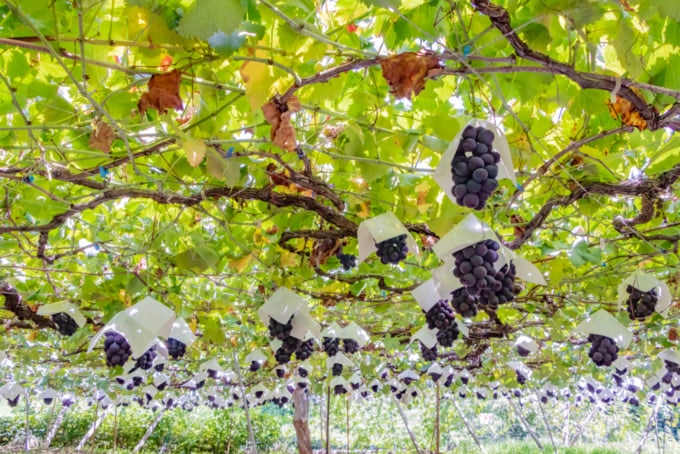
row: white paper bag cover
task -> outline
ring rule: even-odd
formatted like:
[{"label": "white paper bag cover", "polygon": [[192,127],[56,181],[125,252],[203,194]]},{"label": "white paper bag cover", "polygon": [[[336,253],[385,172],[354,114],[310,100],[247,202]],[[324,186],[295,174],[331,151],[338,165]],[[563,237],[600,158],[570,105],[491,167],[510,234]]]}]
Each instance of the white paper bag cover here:
[{"label": "white paper bag cover", "polygon": [[77,306],[69,302],[65,301],[41,306],[37,309],[37,314],[45,316],[52,315],[63,312],[69,315],[76,323],[80,327],[84,326],[86,322],[86,319],[80,311]]},{"label": "white paper bag cover", "polygon": [[343,328],[339,337],[343,339],[350,339],[355,340],[362,348],[366,345],[370,339],[368,333],[356,323],[353,321]]},{"label": "white paper bag cover", "polygon": [[339,351],[335,356],[326,358],[326,365],[328,370],[332,369],[334,364],[340,364],[346,367],[352,367],[354,364],[349,358]]},{"label": "white paper bag cover", "polygon": [[452,202],[456,203],[455,197],[453,196],[452,191],[454,185],[452,177],[451,163],[459,147],[463,132],[468,126],[477,127],[483,127],[494,133],[493,149],[499,153],[501,158],[498,164],[498,174],[495,180],[510,179],[515,186],[517,184],[514,172],[510,148],[504,133],[501,129],[492,123],[479,119],[472,119],[461,129],[451,142],[441,157],[440,161],[434,173],[433,177]]},{"label": "white paper bag cover", "polygon": [[357,230],[359,253],[357,260],[359,264],[364,261],[370,254],[376,251],[376,244],[389,239],[402,235],[406,235],[406,244],[410,253],[417,254],[418,252],[417,244],[409,232],[395,215],[389,211],[362,222],[361,222]]},{"label": "white paper bag cover", "polygon": [[600,309],[593,314],[587,319],[580,323],[574,330],[588,334],[596,334],[608,337],[614,340],[620,349],[626,349],[632,340],[632,334],[614,317],[604,309]]},{"label": "white paper bag cover", "polygon": [[279,287],[271,297],[262,305],[258,311],[259,316],[264,324],[268,326],[270,317],[282,324],[288,323],[292,316],[306,306],[306,302],[296,293],[285,287]]},{"label": "white paper bag cover", "polygon": [[173,338],[185,344],[187,348],[191,346],[195,341],[196,338],[189,325],[185,320],[181,318],[177,318],[173,324],[170,332],[167,338]]},{"label": "white paper bag cover", "polygon": [[437,343],[436,334],[436,330],[431,330],[425,325],[412,336],[411,342],[417,341],[415,340],[420,341],[423,345],[429,349],[433,348]]},{"label": "white paper bag cover", "polygon": [[626,303],[629,299],[630,295],[626,290],[629,285],[642,292],[647,292],[653,289],[657,289],[657,302],[655,306],[655,311],[665,317],[671,307],[672,297],[669,288],[666,283],[642,271],[638,270],[626,278],[618,287],[618,302],[622,304]]},{"label": "white paper bag cover", "polygon": [[454,252],[485,240],[492,240],[499,242],[495,233],[489,226],[478,219],[474,213],[470,213],[466,217],[439,240],[432,248],[433,252],[441,259],[447,261],[451,260]]}]

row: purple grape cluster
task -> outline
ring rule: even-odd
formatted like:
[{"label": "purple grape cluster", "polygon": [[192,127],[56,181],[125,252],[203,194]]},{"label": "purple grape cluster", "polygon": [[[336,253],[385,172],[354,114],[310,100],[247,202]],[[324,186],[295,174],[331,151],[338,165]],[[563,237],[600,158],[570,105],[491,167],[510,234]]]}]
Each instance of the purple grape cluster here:
[{"label": "purple grape cluster", "polygon": [[619,349],[614,340],[606,336],[595,334],[589,334],[588,341],[592,343],[589,352],[589,356],[598,367],[605,366],[610,366],[618,357],[618,353]]},{"label": "purple grape cluster", "polygon": [[520,357],[526,357],[530,355],[531,351],[528,349],[520,345],[517,346],[517,351]]},{"label": "purple grape cluster", "polygon": [[341,395],[347,393],[347,390],[343,385],[339,384],[334,386],[334,394],[337,395]]},{"label": "purple grape cluster", "polygon": [[107,331],[105,334],[104,350],[106,357],[106,363],[108,367],[122,366],[128,360],[132,353],[130,345],[124,336],[120,333],[113,331]]},{"label": "purple grape cluster", "polygon": [[501,158],[499,153],[493,150],[494,133],[482,127],[467,126],[464,130],[456,152],[451,162],[452,176],[454,185],[452,192],[457,204],[464,207],[480,210],[484,208],[488,199],[498,186],[498,164]]},{"label": "purple grape cluster", "polygon": [[310,338],[310,339],[302,342],[295,352],[295,355],[298,360],[303,361],[309,358],[312,354],[314,350],[314,340]]},{"label": "purple grape cluster", "polygon": [[286,336],[282,341],[282,345],[276,350],[275,354],[275,358],[278,364],[285,364],[289,362],[293,353],[295,353],[301,345],[302,341],[292,336]]},{"label": "purple grape cluster", "polygon": [[657,288],[653,288],[646,292],[644,292],[628,284],[626,291],[629,295],[627,302],[627,311],[631,320],[642,320],[650,316],[655,312],[655,308],[658,300]]},{"label": "purple grape cluster", "polygon": [[440,330],[445,329],[453,323],[455,319],[455,315],[453,310],[446,300],[438,300],[426,313],[425,311],[427,325],[429,329],[438,329]]},{"label": "purple grape cluster", "polygon": [[166,344],[170,357],[174,359],[178,359],[184,356],[186,352],[186,344],[174,338],[167,338]]},{"label": "purple grape cluster", "polygon": [[348,271],[353,268],[357,266],[357,260],[355,255],[342,253],[337,253],[336,256],[345,271]]},{"label": "purple grape cluster", "polygon": [[332,369],[331,371],[333,376],[340,376],[342,373],[343,369],[343,365],[340,363],[335,363],[334,365],[333,363]]},{"label": "purple grape cluster", "polygon": [[438,356],[437,355],[437,347],[436,343],[432,348],[427,348],[421,341],[420,343],[420,348],[422,356],[425,361],[436,361]]},{"label": "purple grape cluster", "polygon": [[343,348],[344,352],[351,355],[356,353],[359,351],[360,347],[359,343],[356,340],[347,338],[342,340]]},{"label": "purple grape cluster", "polygon": [[323,337],[322,343],[323,349],[329,357],[335,356],[339,351],[339,347],[340,339],[338,338]]},{"label": "purple grape cluster", "polygon": [[455,266],[453,270],[454,276],[458,278],[463,286],[468,290],[468,294],[472,296],[478,296],[485,288],[495,288],[496,284],[496,271],[493,264],[498,260],[498,251],[500,248],[500,244],[493,240],[485,240],[457,251],[453,254],[455,259]]},{"label": "purple grape cluster", "polygon": [[515,370],[516,374],[516,378],[519,385],[523,385],[526,384],[527,378],[520,370]]},{"label": "purple grape cluster", "polygon": [[452,297],[451,304],[454,310],[464,317],[469,318],[473,317],[477,315],[477,299],[469,294],[467,289],[463,287],[452,292]]},{"label": "purple grape cluster", "polygon": [[70,336],[74,334],[77,330],[78,326],[74,319],[68,314],[64,312],[60,312],[52,315],[51,317],[53,321],[56,325],[59,333],[65,336]]},{"label": "purple grape cluster", "polygon": [[376,251],[377,256],[381,258],[381,263],[386,264],[391,263],[396,264],[405,259],[408,253],[408,248],[406,242],[407,236],[405,233],[375,244],[378,251]]},{"label": "purple grape cluster", "polygon": [[131,370],[133,371],[137,369],[148,370],[152,368],[154,359],[156,358],[157,354],[155,350],[155,345],[143,353],[140,357],[136,359],[135,367]]},{"label": "purple grape cluster", "polygon": [[292,315],[286,324],[280,323],[273,318],[270,318],[268,327],[270,336],[274,338],[282,341],[289,336],[292,331]]},{"label": "purple grape cluster", "polygon": [[513,301],[516,295],[519,294],[520,288],[515,282],[516,276],[516,266],[511,262],[502,267],[495,275],[495,282],[493,287],[488,286],[481,291],[479,297],[479,302],[480,306],[487,307],[495,310],[500,305]]},{"label": "purple grape cluster", "polygon": [[436,336],[437,342],[444,347],[452,347],[454,341],[459,337],[460,333],[458,326],[458,324],[454,322],[444,329],[438,329]]}]

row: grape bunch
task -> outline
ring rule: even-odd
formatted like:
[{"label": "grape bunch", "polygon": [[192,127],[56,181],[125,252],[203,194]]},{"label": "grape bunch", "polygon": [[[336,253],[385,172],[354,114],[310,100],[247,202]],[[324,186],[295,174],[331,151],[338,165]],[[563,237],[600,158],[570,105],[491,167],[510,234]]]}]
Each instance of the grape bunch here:
[{"label": "grape bunch", "polygon": [[477,315],[477,299],[469,294],[466,288],[463,287],[452,292],[452,297],[451,304],[454,310],[464,317],[470,318]]},{"label": "grape bunch", "polygon": [[270,318],[268,327],[270,336],[274,338],[282,341],[286,338],[289,337],[292,330],[292,315],[286,324],[280,323],[273,318]]},{"label": "grape bunch", "polygon": [[298,375],[303,378],[305,378],[308,376],[309,372],[307,369],[301,366],[299,366],[297,372],[298,370]]},{"label": "grape bunch", "polygon": [[60,312],[52,315],[51,317],[53,321],[56,325],[59,333],[65,336],[70,336],[74,334],[77,330],[78,326],[74,319],[68,314],[64,312]]},{"label": "grape bunch", "polygon": [[128,360],[132,353],[130,345],[123,335],[114,331],[107,331],[105,334],[104,351],[106,355],[106,363],[108,367],[122,366]]},{"label": "grape bunch", "polygon": [[458,205],[477,210],[483,209],[488,199],[498,186],[498,164],[501,158],[499,153],[493,150],[494,133],[482,127],[467,126],[464,130],[457,150],[452,160],[451,165],[453,184],[452,193]]},{"label": "grape bunch", "polygon": [[344,352],[351,355],[358,352],[360,348],[359,344],[356,340],[347,338],[342,340]]},{"label": "grape bunch", "polygon": [[445,329],[453,323],[455,319],[455,315],[452,308],[446,300],[439,300],[439,301],[426,312],[425,311],[427,325],[429,329],[437,329],[441,330]]},{"label": "grape bunch", "polygon": [[301,361],[308,359],[312,354],[314,350],[314,340],[311,338],[307,340],[302,342],[301,342],[299,346],[295,352],[296,358]]},{"label": "grape bunch", "polygon": [[133,371],[137,369],[148,370],[152,368],[153,362],[157,355],[155,349],[155,345],[143,353],[140,357],[136,359],[135,367],[131,370]]},{"label": "grape bunch", "polygon": [[184,356],[186,352],[186,344],[174,338],[167,338],[166,345],[168,350],[168,354],[174,359],[178,359]]},{"label": "grape bunch", "polygon": [[523,385],[526,384],[527,378],[520,370],[515,370],[516,374],[517,381],[519,385]]},{"label": "grape bunch", "polygon": [[517,351],[520,357],[526,357],[530,355],[531,351],[523,346],[522,345],[518,345],[517,347]]},{"label": "grape bunch", "polygon": [[330,358],[334,356],[339,352],[339,347],[340,339],[338,338],[323,337],[322,344],[324,350]]},{"label": "grape bunch", "polygon": [[495,278],[496,282],[493,287],[487,287],[481,291],[479,301],[480,306],[488,307],[495,310],[500,305],[513,301],[515,297],[520,291],[520,287],[515,285],[516,271],[516,266],[511,262],[505,265],[496,273]]},{"label": "grape bunch", "polygon": [[334,365],[333,363],[332,369],[331,371],[333,376],[340,376],[342,373],[343,369],[343,365],[340,363],[335,363]]},{"label": "grape bunch", "polygon": [[289,362],[293,353],[295,353],[302,344],[302,341],[292,336],[286,336],[282,341],[282,345],[276,350],[275,354],[275,358],[278,364],[285,364]]},{"label": "grape bunch", "polygon": [[422,356],[425,361],[436,361],[438,356],[437,355],[437,347],[436,343],[432,348],[427,348],[421,341],[420,343],[420,348]]},{"label": "grape bunch", "polygon": [[455,321],[446,328],[438,330],[436,337],[438,343],[444,347],[451,347],[460,334],[458,325]]},{"label": "grape bunch", "polygon": [[351,254],[346,254],[341,252],[337,252],[336,256],[345,271],[348,271],[353,268],[357,266],[357,261],[355,256]]},{"label": "grape bunch", "polygon": [[453,270],[454,276],[458,278],[463,286],[467,289],[469,295],[474,296],[479,296],[482,290],[487,288],[492,289],[497,289],[496,272],[494,268],[494,264],[498,259],[498,250],[501,248],[498,242],[489,239],[477,243],[457,251],[453,254],[455,259],[455,266]]},{"label": "grape bunch", "polygon": [[406,242],[407,236],[405,233],[375,244],[378,251],[376,251],[377,256],[381,258],[381,263],[386,264],[391,263],[396,264],[405,259],[408,253],[408,248]]},{"label": "grape bunch", "polygon": [[651,316],[654,312],[658,298],[657,289],[653,288],[646,292],[644,292],[628,284],[626,291],[629,295],[627,302],[627,310],[631,320],[641,320]]},{"label": "grape bunch", "polygon": [[614,340],[606,336],[595,334],[589,334],[588,341],[592,343],[589,352],[589,356],[598,367],[603,366],[610,366],[618,357],[617,352],[618,354],[619,349]]},{"label": "grape bunch", "polygon": [[337,384],[339,385],[335,385],[334,390],[334,394],[337,395],[341,395],[347,393],[347,389],[341,384]]}]

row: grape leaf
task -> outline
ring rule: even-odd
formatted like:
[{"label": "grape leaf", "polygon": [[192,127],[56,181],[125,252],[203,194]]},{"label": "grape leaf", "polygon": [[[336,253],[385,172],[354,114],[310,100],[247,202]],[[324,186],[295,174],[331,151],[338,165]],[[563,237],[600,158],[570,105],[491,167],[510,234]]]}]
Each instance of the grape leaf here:
[{"label": "grape leaf", "polygon": [[203,160],[205,156],[206,150],[206,146],[203,140],[188,137],[182,140],[182,147],[186,153],[187,160],[192,167],[197,167]]},{"label": "grape leaf", "polygon": [[239,0],[196,0],[194,6],[183,17],[177,29],[180,34],[189,37],[193,37],[207,41],[216,34],[221,32],[228,35],[236,31],[242,20],[246,11]]}]

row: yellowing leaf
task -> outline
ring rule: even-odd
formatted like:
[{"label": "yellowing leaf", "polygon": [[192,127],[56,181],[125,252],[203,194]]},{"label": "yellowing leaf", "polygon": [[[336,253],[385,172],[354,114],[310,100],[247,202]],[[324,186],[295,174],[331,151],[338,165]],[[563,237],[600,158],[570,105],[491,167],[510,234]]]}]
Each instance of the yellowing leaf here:
[{"label": "yellowing leaf", "polygon": [[281,255],[279,263],[281,267],[286,268],[294,268],[299,266],[299,256],[284,249],[285,250],[281,250]]},{"label": "yellowing leaf", "polygon": [[370,216],[369,202],[362,202],[360,205],[360,210],[357,214],[358,217],[362,219],[368,219]]},{"label": "yellowing leaf", "polygon": [[189,137],[182,141],[182,147],[186,153],[187,160],[192,167],[198,166],[203,160],[205,156],[206,151],[206,147],[204,141]]},{"label": "yellowing leaf", "polygon": [[[246,87],[246,95],[250,103],[252,111],[256,111],[262,107],[273,92],[276,79],[272,66],[259,62],[245,61],[239,71]],[[267,56],[262,52],[256,52],[255,56],[263,58]]]},{"label": "yellowing leaf", "polygon": [[254,259],[253,254],[249,253],[238,259],[236,259],[229,261],[229,267],[233,269],[239,273],[243,272],[251,263]]}]

